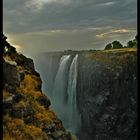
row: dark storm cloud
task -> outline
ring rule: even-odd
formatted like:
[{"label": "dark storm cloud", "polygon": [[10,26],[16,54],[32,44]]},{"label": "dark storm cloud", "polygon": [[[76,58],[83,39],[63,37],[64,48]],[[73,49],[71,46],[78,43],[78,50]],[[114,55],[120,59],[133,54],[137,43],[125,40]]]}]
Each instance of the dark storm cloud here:
[{"label": "dark storm cloud", "polygon": [[[43,44],[44,47],[46,43],[52,47],[48,50],[66,49],[71,47],[74,48],[84,48],[84,44],[89,48],[94,44],[102,45],[98,41],[103,42],[98,39],[96,35],[102,34],[105,32],[111,32],[112,29],[127,29],[129,33],[136,33],[137,21],[137,8],[136,10],[137,5],[136,0],[76,0],[19,0],[4,0],[4,29],[5,33],[10,34],[15,40],[17,37],[17,42],[22,45],[32,46],[38,44],[38,45]],[[38,42],[35,44],[29,42],[29,37],[31,41],[32,40],[36,40]],[[115,35],[120,37],[123,34],[115,32],[114,39]],[[105,28],[109,26],[111,28]],[[95,30],[89,30],[92,28]],[[104,35],[110,35],[109,33]],[[125,36],[131,36],[129,34]],[[26,38],[26,43],[24,43]],[[110,36],[107,37],[110,38]]]},{"label": "dark storm cloud", "polygon": [[[51,3],[47,3],[48,0],[41,0],[37,3],[34,2],[38,0],[33,0],[32,3],[30,1],[24,0],[4,0],[4,22],[5,24],[4,29],[8,28],[8,32],[14,33],[27,32],[38,30],[51,29],[73,28],[89,26],[104,26],[109,24],[115,26],[117,26],[125,24],[130,24],[127,20],[135,19],[134,21],[136,21],[136,2],[135,0],[119,0],[115,1],[101,0],[75,0],[77,1],[71,0],[64,0],[67,2],[61,3],[57,3],[58,0],[54,1]],[[42,6],[41,4],[39,9],[37,8],[42,1],[43,5]],[[134,22],[132,22],[132,25],[128,25],[133,27]],[[66,1],[70,1],[69,3]]]}]

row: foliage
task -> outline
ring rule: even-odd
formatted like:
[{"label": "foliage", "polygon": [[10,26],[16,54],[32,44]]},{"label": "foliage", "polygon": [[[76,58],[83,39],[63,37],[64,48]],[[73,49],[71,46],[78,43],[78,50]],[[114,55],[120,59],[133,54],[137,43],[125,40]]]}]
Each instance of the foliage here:
[{"label": "foliage", "polygon": [[105,50],[112,49],[112,44],[110,43],[106,45]]},{"label": "foliage", "polygon": [[129,48],[137,48],[137,35],[134,40],[132,40],[128,41],[127,46]]},{"label": "foliage", "polygon": [[36,127],[32,125],[27,125],[25,132],[27,136],[28,134],[31,138],[32,136],[32,139],[37,139],[41,138],[42,129],[41,131],[41,129]]},{"label": "foliage", "polygon": [[113,48],[112,46],[113,49],[118,49],[123,48],[123,45],[118,41],[113,41],[112,44]]},{"label": "foliage", "polygon": [[105,50],[115,49],[128,48],[137,48],[137,35],[136,35],[134,40],[132,40],[128,41],[127,46],[123,46],[119,41],[113,41],[113,42],[106,45],[104,49]]},{"label": "foliage", "polygon": [[42,131],[41,129],[36,127],[32,125],[26,125],[22,119],[14,119],[9,116],[5,116],[4,119],[5,123],[4,132],[4,138],[5,140],[9,140],[10,137],[10,140],[16,140],[14,139],[18,140],[16,139],[21,140],[21,139],[23,140],[32,139],[30,140],[35,140],[41,138]]},{"label": "foliage", "polygon": [[114,49],[118,49],[123,48],[123,45],[118,41],[113,41],[113,42],[108,44],[105,46],[105,50]]}]

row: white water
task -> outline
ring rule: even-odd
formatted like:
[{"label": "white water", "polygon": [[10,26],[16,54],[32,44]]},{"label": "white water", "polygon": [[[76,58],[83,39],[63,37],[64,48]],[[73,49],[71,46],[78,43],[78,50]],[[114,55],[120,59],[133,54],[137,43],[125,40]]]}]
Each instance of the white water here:
[{"label": "white water", "polygon": [[78,130],[80,126],[80,116],[78,112],[77,105],[76,87],[77,85],[77,73],[78,65],[77,61],[78,59],[78,55],[76,55],[73,60],[70,67],[68,81],[68,90],[67,88],[68,99],[67,106],[69,111],[68,122],[68,126],[69,124],[68,129],[69,129],[74,133],[76,133]]},{"label": "white water", "polygon": [[52,101],[52,107],[55,111],[60,119],[62,120],[64,125],[67,124],[64,122],[67,122],[67,110],[64,100],[65,102],[65,98],[67,90],[67,81],[68,69],[69,63],[68,63],[70,59],[70,55],[65,55],[61,57],[59,67],[55,78],[54,85],[52,93],[51,103]]},{"label": "white water", "polygon": [[56,103],[58,99],[60,103],[64,101],[64,96],[66,91],[67,81],[67,72],[68,74],[67,70],[68,64],[70,57],[70,55],[65,55],[61,57],[58,71],[57,72],[55,79],[54,84],[52,95],[53,99],[56,98],[56,102],[55,100]]},{"label": "white water", "polygon": [[65,128],[72,132],[74,135],[77,132],[80,126],[80,117],[77,108],[76,90],[77,80],[77,69],[78,65],[77,61],[78,59],[78,55],[75,55],[75,56],[70,64],[71,56],[69,55],[65,55],[63,56],[62,56],[60,61],[59,68],[57,72],[54,84],[51,102],[52,100],[52,106],[56,112],[58,116],[62,121]]}]

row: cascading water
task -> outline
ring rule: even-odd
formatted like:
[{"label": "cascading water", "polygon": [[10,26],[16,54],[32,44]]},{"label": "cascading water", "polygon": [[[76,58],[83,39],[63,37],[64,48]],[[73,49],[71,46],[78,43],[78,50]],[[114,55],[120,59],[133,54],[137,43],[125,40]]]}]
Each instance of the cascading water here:
[{"label": "cascading water", "polygon": [[57,97],[57,99],[60,99],[58,100],[63,102],[65,93],[66,92],[67,80],[68,67],[68,63],[70,58],[70,55],[65,55],[61,57],[58,71],[57,72],[55,79],[54,84],[52,95],[52,97],[53,99]]},{"label": "cascading water", "polygon": [[76,133],[78,130],[80,126],[80,120],[81,122],[80,116],[78,112],[77,105],[76,93],[77,77],[77,71],[78,65],[77,58],[78,60],[78,55],[76,55],[73,60],[70,67],[68,81],[68,90],[67,88],[68,99],[67,106],[69,111],[68,122],[68,126],[69,124],[68,129],[70,130],[74,133]]},{"label": "cascading water", "polygon": [[75,56],[71,62],[71,57],[73,57],[69,55],[65,55],[61,57],[59,67],[56,76],[53,89],[51,101],[52,101],[52,105],[53,109],[54,109],[59,117],[62,121],[65,128],[72,132],[74,135],[77,132],[80,126],[80,117],[77,108],[76,92],[77,76],[77,68],[78,64],[77,59],[78,61],[78,55],[75,55]]},{"label": "cascading water", "polygon": [[65,55],[61,57],[59,67],[55,78],[52,94],[51,98],[52,106],[52,107],[55,111],[59,117],[64,123],[64,126],[66,121],[67,123],[67,118],[66,114],[67,110],[65,103],[67,88],[67,82],[68,78],[67,78],[69,67],[70,55]]}]

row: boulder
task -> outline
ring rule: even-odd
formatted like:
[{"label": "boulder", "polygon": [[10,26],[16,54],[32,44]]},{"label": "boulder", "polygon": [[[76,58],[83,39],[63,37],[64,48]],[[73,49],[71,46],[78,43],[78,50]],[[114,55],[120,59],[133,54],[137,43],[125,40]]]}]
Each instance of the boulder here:
[{"label": "boulder", "polygon": [[12,84],[5,84],[5,88],[7,92],[14,94],[16,93],[16,85]]},{"label": "boulder", "polygon": [[12,102],[12,103],[21,101],[22,99],[26,99],[25,98],[22,94],[18,93],[16,93],[16,94],[11,96],[4,100],[4,102]]},{"label": "boulder", "polygon": [[52,135],[54,139],[59,139],[57,138],[63,137],[64,133],[64,132],[60,130],[61,131],[56,131],[52,133]]},{"label": "boulder", "polygon": [[31,105],[27,105],[24,110],[23,112],[23,116],[26,117],[34,115],[35,112],[34,111]]},{"label": "boulder", "polygon": [[19,74],[17,69],[17,65],[16,62],[12,61],[6,61],[8,60],[4,61],[3,66],[3,79],[4,83],[10,84],[15,85],[13,84],[18,85],[20,81],[20,79]]},{"label": "boulder", "polygon": [[12,108],[13,104],[13,102],[12,97],[7,98],[9,99],[3,100],[3,110],[9,109]]},{"label": "boulder", "polygon": [[27,124],[33,124],[34,120],[34,118],[29,116],[29,117],[24,118],[24,123]]},{"label": "boulder", "polygon": [[25,72],[24,71],[20,71],[19,73],[20,79],[20,81],[24,80],[25,74]]},{"label": "boulder", "polygon": [[24,66],[27,70],[28,69],[34,70],[34,64],[32,59],[28,58],[27,58],[24,64]]},{"label": "boulder", "polygon": [[52,137],[56,140],[71,140],[71,136],[69,132],[61,131],[63,130],[60,130],[56,131],[52,133]]},{"label": "boulder", "polygon": [[50,100],[45,96],[40,96],[37,101],[38,101],[38,103],[46,108],[48,108],[51,104]]},{"label": "boulder", "polygon": [[54,132],[55,130],[55,124],[54,123],[48,124],[46,121],[46,123],[42,129],[43,131],[48,132]]},{"label": "boulder", "polygon": [[16,109],[12,109],[10,115],[12,116],[10,117],[17,118],[22,118],[22,110]]},{"label": "boulder", "polygon": [[22,100],[26,98],[25,97],[19,93],[16,93],[15,97],[14,95],[13,97],[13,101],[17,103]]}]

